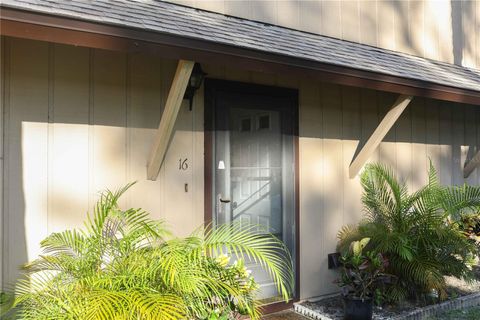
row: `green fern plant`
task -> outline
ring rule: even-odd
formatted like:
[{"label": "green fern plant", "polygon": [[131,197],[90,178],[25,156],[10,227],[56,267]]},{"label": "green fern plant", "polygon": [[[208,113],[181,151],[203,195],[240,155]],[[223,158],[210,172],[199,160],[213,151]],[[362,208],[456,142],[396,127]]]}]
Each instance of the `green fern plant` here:
[{"label": "green fern plant", "polygon": [[[477,249],[462,233],[457,224],[449,222],[453,214],[476,205],[476,200],[459,188],[448,188],[440,186],[434,166],[430,166],[428,183],[415,192],[409,193],[406,184],[398,179],[391,169],[381,164],[368,164],[362,174],[361,181],[363,191],[362,200],[366,218],[357,226],[345,226],[339,233],[338,249],[343,252],[348,248],[351,242],[367,237],[371,239],[369,247],[386,255],[390,262],[387,273],[395,275],[397,280],[389,289],[387,296],[392,300],[400,300],[410,296],[415,296],[436,290],[442,299],[446,296],[444,275],[451,275],[470,280],[472,275],[468,262]],[[470,187],[464,189],[473,192]]]},{"label": "green fern plant", "polygon": [[[24,319],[185,319],[216,319],[231,318],[242,313],[258,320],[261,308],[255,298],[258,286],[243,264],[245,259],[259,263],[270,275],[275,282],[279,293],[288,301],[293,285],[292,263],[288,251],[282,242],[273,236],[256,233],[257,227],[234,224],[201,228],[187,238],[172,238],[163,222],[150,219],[148,213],[140,209],[120,210],[118,200],[133,184],[129,184],[116,192],[106,191],[102,193],[92,215],[87,218],[84,230],[70,230],[52,234],[40,243],[45,254],[24,267],[25,275],[16,285],[14,303],[4,310],[10,317]],[[227,263],[232,255],[238,259],[236,263]]]}]

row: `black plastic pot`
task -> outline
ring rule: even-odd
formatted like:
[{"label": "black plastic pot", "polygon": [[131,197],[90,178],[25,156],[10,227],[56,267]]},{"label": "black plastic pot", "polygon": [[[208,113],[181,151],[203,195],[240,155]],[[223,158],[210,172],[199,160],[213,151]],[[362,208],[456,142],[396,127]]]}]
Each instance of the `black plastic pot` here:
[{"label": "black plastic pot", "polygon": [[373,313],[373,299],[370,298],[366,299],[362,299],[351,297],[344,297],[344,320],[371,320]]}]

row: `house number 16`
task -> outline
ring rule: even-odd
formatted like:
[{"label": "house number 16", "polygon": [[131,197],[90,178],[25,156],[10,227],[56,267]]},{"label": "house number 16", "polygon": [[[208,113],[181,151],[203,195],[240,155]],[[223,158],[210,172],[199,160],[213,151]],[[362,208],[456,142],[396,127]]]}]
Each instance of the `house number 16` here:
[{"label": "house number 16", "polygon": [[179,160],[179,170],[180,170],[184,171],[188,169],[188,158],[182,159],[181,157]]}]

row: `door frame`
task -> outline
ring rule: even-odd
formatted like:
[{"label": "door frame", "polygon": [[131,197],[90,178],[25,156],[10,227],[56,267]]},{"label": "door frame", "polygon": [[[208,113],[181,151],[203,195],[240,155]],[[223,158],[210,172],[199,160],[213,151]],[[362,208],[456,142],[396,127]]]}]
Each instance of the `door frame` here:
[{"label": "door frame", "polygon": [[300,296],[300,230],[299,225],[300,221],[299,200],[299,142],[298,89],[270,86],[248,83],[207,78],[205,79],[204,94],[204,203],[204,222],[206,226],[210,226],[213,220],[213,205],[212,201],[213,185],[214,181],[213,176],[214,165],[213,160],[214,154],[215,120],[215,98],[218,92],[231,92],[247,94],[260,94],[285,99],[291,106],[293,117],[293,134],[295,170],[294,173],[295,235],[295,290],[293,294],[293,299],[287,304],[281,302],[269,304],[264,307],[265,313],[270,313],[289,308],[293,305],[293,302],[298,301]]}]

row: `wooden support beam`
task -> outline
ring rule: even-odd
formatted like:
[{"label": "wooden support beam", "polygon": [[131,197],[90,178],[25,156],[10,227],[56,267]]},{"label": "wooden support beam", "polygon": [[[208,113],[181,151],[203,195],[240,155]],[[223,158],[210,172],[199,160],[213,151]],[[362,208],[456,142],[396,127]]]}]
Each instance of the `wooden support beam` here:
[{"label": "wooden support beam", "polygon": [[386,135],[393,126],[397,120],[401,115],[413,98],[412,96],[400,95],[373,133],[366,143],[354,159],[350,165],[349,170],[349,174],[350,178],[354,178],[358,173],[366,162],[376,149]]},{"label": "wooden support beam", "polygon": [[476,154],[465,164],[463,172],[464,172],[464,178],[468,178],[471,173],[480,165],[480,150],[478,150]]},{"label": "wooden support beam", "polygon": [[179,60],[176,71],[166,102],[165,106],[158,129],[156,132],[147,167],[147,178],[150,180],[156,180],[165,156],[177,116],[182,103],[183,99],[194,65],[194,61]]}]

